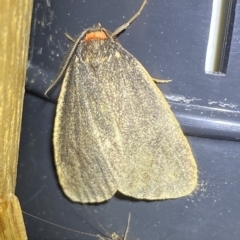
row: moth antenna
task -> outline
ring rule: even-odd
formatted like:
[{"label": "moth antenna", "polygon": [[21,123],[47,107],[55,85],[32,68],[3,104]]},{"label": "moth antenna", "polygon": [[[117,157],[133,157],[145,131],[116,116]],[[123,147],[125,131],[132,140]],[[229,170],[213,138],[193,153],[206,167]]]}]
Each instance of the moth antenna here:
[{"label": "moth antenna", "polygon": [[45,220],[41,218],[28,213],[24,211],[22,211],[24,214],[39,220],[46,223],[50,224],[59,228],[62,228],[67,230],[70,231],[80,234],[91,236],[99,239],[100,237],[100,235],[96,235],[88,233],[83,232],[69,228],[65,227],[61,225],[56,224],[52,222]]},{"label": "moth antenna", "polygon": [[135,13],[133,17],[129,18],[131,19],[129,20],[124,24],[117,28],[111,35],[111,37],[115,38],[113,37],[115,37],[119,34],[124,30],[128,28],[128,27],[141,13],[148,0],[144,0],[139,10]]},{"label": "moth antenna", "polygon": [[[72,47],[71,51],[70,51],[66,60],[60,72],[57,77],[53,82],[48,88],[45,92],[46,97],[48,93],[56,84],[57,84],[62,77],[66,70],[72,57],[72,56],[74,53],[78,45],[82,38],[85,34],[88,31],[86,30],[84,31],[83,31],[81,35],[74,41],[74,45]],[[70,40],[72,41],[71,37]]]}]

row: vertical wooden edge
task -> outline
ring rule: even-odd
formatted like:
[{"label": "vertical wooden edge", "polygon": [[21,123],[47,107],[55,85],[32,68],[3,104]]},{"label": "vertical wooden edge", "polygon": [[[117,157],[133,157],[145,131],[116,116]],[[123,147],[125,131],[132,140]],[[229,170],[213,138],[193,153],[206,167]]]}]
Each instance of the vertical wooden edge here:
[{"label": "vertical wooden edge", "polygon": [[27,237],[20,204],[18,198],[14,194],[17,176],[17,166],[19,147],[21,128],[22,114],[25,82],[29,41],[32,12],[33,0],[8,0],[3,2],[0,11],[0,37],[1,41],[0,48],[1,55],[0,62],[1,67],[0,70],[0,140],[0,240],[25,240]]},{"label": "vertical wooden edge", "polygon": [[4,200],[0,200],[0,239],[5,240],[20,240],[27,239],[27,237],[22,214],[21,207],[19,203],[18,198],[13,195],[9,198]]}]

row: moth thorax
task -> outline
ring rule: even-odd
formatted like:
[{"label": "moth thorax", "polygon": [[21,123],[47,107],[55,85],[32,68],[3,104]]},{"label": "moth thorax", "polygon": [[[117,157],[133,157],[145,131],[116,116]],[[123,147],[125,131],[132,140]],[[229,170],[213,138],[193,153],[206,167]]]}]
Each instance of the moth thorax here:
[{"label": "moth thorax", "polygon": [[111,48],[111,40],[109,39],[105,39],[107,40],[91,40],[83,43],[83,47],[81,52],[81,56],[82,60],[86,63],[93,64],[91,65],[99,64],[107,59],[109,54],[109,48]]}]

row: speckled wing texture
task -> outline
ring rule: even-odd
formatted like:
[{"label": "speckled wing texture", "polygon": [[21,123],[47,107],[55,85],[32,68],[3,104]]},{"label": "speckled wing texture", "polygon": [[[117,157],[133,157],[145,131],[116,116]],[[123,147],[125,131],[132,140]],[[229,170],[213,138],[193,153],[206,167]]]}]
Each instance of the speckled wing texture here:
[{"label": "speckled wing texture", "polygon": [[56,165],[60,183],[66,195],[73,201],[84,203],[101,202],[110,199],[118,191],[125,195],[138,199],[157,200],[182,197],[191,193],[197,187],[197,166],[188,142],[163,95],[143,66],[117,42],[112,39],[83,42],[78,46],[67,68],[58,102],[54,132],[54,148]]}]

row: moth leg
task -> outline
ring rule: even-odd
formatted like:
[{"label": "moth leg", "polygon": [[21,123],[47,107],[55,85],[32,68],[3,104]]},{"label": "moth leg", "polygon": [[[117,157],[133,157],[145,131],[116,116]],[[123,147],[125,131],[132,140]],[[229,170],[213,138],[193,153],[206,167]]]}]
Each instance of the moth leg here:
[{"label": "moth leg", "polygon": [[152,78],[153,81],[157,83],[168,83],[172,81],[173,80],[168,80],[160,79]]},{"label": "moth leg", "polygon": [[131,218],[131,213],[129,213],[128,221],[127,226],[125,231],[124,238],[123,240],[127,240],[127,236],[129,229],[130,222]]},{"label": "moth leg", "polygon": [[72,41],[74,44],[76,40],[67,33],[63,34],[71,41]]},{"label": "moth leg", "polygon": [[98,240],[111,240],[111,239],[103,237],[99,235],[96,236],[100,239]]}]

